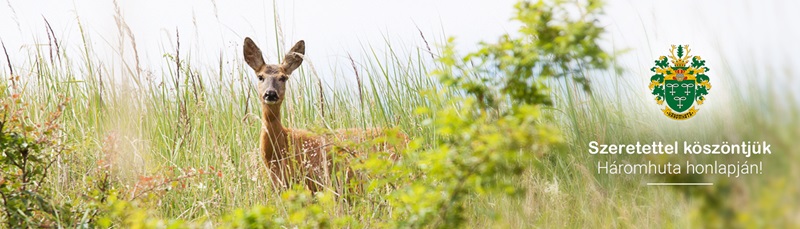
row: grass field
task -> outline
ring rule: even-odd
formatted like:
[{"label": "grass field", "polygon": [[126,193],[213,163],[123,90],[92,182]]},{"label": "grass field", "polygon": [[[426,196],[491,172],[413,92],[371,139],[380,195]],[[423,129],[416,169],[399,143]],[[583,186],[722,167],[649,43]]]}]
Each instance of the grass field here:
[{"label": "grass field", "polygon": [[[738,213],[732,220],[748,227],[797,227],[800,223],[800,190],[796,182],[800,177],[800,150],[796,141],[800,134],[800,110],[794,98],[778,91],[796,89],[793,85],[757,86],[757,73],[743,73],[723,68],[714,70],[715,74],[742,74],[716,81],[735,87],[725,90],[732,94],[717,97],[712,89],[708,104],[693,120],[678,122],[663,117],[649,94],[642,94],[649,78],[629,73],[586,72],[595,82],[593,93],[585,93],[570,79],[549,80],[555,104],[544,111],[559,130],[564,141],[546,152],[517,181],[527,188],[523,198],[500,196],[470,196],[466,210],[471,227],[526,228],[600,227],[679,228],[703,226],[710,215],[732,209]],[[70,150],[57,160],[46,183],[54,192],[53,202],[80,204],[86,198],[81,194],[106,174],[124,199],[134,202],[151,217],[199,222],[206,220],[216,221],[237,209],[246,209],[261,205],[269,206],[290,218],[295,207],[269,184],[263,163],[257,154],[261,107],[255,98],[254,75],[238,55],[222,55],[218,66],[196,66],[190,56],[166,49],[162,66],[147,66],[156,72],[142,71],[133,63],[122,69],[114,68],[93,54],[92,47],[85,41],[81,53],[67,53],[63,47],[51,58],[52,47],[38,46],[26,50],[30,64],[8,63],[15,73],[0,72],[0,84],[5,94],[19,93],[28,106],[24,111],[33,123],[42,120],[68,97],[59,123]],[[430,94],[444,86],[428,74],[438,66],[429,53],[441,55],[438,49],[396,47],[385,43],[386,54],[369,48],[353,56],[353,69],[342,70],[331,76],[319,76],[316,68],[326,68],[307,62],[291,77],[283,112],[284,125],[318,132],[347,127],[398,127],[412,138],[424,143],[434,141],[436,130],[423,123],[431,117],[415,112],[418,107],[442,108],[460,105]],[[734,179],[711,176],[704,178],[720,184],[703,191],[710,194],[692,194],[700,188],[649,187],[643,184],[670,179],[665,177],[638,175],[599,175],[593,170],[597,161],[609,159],[586,154],[589,140],[618,143],[666,141],[695,139],[705,142],[754,140],[771,142],[774,154],[761,158],[768,165],[765,174]],[[364,226],[379,225],[390,214],[379,205],[367,203],[346,204],[336,203],[325,215],[352,216]],[[617,155],[613,160],[633,162],[660,158]],[[723,206],[703,205],[710,195],[722,198]],[[686,160],[710,160],[706,156]],[[20,76],[18,81],[8,80],[13,76]]]}]

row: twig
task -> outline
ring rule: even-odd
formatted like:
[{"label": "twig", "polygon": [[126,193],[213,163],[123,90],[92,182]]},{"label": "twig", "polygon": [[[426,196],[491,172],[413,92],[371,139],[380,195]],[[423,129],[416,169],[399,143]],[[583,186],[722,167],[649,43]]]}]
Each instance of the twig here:
[{"label": "twig", "polygon": [[[45,166],[43,174],[42,173],[41,178],[40,180],[44,181],[46,178],[49,172],[49,170],[56,161],[58,161],[59,156],[60,157],[64,150],[62,147],[61,150],[60,148],[56,154],[55,154],[53,159],[49,161],[47,165]],[[42,186],[37,186],[35,191],[38,192],[38,189]]]},{"label": "twig", "polygon": [[176,177],[175,178],[167,179],[160,183],[152,186],[140,192],[135,194],[130,200],[132,201],[136,199],[142,195],[153,191],[160,187],[162,187],[173,183],[174,182],[180,181],[202,175],[204,175],[198,172],[193,172],[193,173]]}]

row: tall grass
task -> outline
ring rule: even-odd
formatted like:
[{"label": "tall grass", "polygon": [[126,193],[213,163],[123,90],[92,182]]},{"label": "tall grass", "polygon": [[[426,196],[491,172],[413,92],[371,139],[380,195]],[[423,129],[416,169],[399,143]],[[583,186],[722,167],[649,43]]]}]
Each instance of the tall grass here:
[{"label": "tall grass", "polygon": [[[260,106],[255,98],[254,77],[238,55],[220,55],[218,66],[197,66],[187,50],[179,47],[180,36],[173,41],[177,50],[162,50],[166,57],[153,73],[138,71],[138,62],[132,68],[118,69],[95,55],[86,29],[80,24],[83,47],[80,53],[69,53],[64,47],[36,46],[26,49],[29,65],[11,65],[21,80],[11,88],[10,74],[3,72],[0,84],[8,90],[21,93],[25,101],[47,109],[27,111],[34,120],[57,105],[61,95],[71,98],[62,118],[63,134],[73,141],[71,153],[60,159],[50,181],[60,202],[81,202],[81,195],[101,162],[113,164],[113,179],[123,187],[125,193],[160,217],[193,220],[218,217],[239,208],[265,204],[286,210],[279,193],[269,184],[258,151]],[[640,76],[590,72],[590,78],[610,81],[610,85],[596,84],[594,94],[586,94],[569,80],[550,81],[556,104],[547,112],[561,129],[566,142],[540,158],[540,163],[520,180],[529,187],[527,197],[521,200],[498,197],[475,198],[468,210],[477,216],[489,213],[502,217],[501,224],[490,224],[490,220],[476,217],[470,220],[478,227],[591,227],[601,225],[613,227],[688,227],[696,200],[669,189],[643,186],[662,177],[597,175],[593,168],[598,158],[587,155],[586,145],[592,140],[617,143],[690,139],[709,141],[748,139],[770,141],[778,154],[764,159],[770,167],[767,175],[737,179],[748,192],[740,196],[755,218],[780,208],[779,220],[798,210],[797,188],[766,189],[782,180],[790,183],[800,177],[798,152],[795,142],[800,124],[797,102],[777,103],[773,101],[792,100],[765,88],[741,86],[739,95],[704,110],[693,120],[678,124],[661,116],[649,95],[638,93],[647,85],[636,80]],[[291,78],[282,113],[286,126],[322,132],[342,127],[399,127],[412,137],[431,142],[434,131],[421,124],[425,118],[416,114],[412,108],[454,106],[427,96],[422,92],[434,92],[442,86],[427,74],[435,67],[430,57],[438,51],[423,47],[402,50],[388,41],[380,46],[365,45],[360,53],[349,53],[352,69],[337,69],[332,76],[321,77],[316,68],[325,68],[308,60]],[[151,192],[142,189],[142,181],[168,173],[189,174],[211,168],[221,172],[221,176],[188,178],[186,186],[167,183]],[[383,215],[372,215],[373,204],[340,205],[337,214],[353,215],[368,223]],[[282,50],[280,31],[276,25],[275,38],[276,50]],[[645,157],[621,156],[615,160],[639,161]],[[784,198],[783,202],[769,202],[766,197]],[[54,48],[59,58],[48,57]],[[716,99],[712,90],[708,100]],[[225,51],[238,54],[240,49]]]},{"label": "tall grass", "polygon": [[[72,98],[61,120],[65,137],[73,141],[71,154],[58,161],[57,169],[51,180],[59,200],[66,202],[79,202],[84,198],[78,195],[88,188],[90,175],[100,171],[99,164],[110,163],[113,169],[112,178],[124,188],[123,193],[152,209],[155,216],[186,219],[215,218],[239,208],[265,204],[281,206],[281,199],[268,180],[258,150],[261,106],[255,98],[254,75],[238,55],[221,55],[217,68],[196,65],[178,36],[168,42],[175,50],[162,50],[165,54],[162,64],[150,73],[136,70],[138,64],[122,63],[124,69],[115,69],[112,64],[95,55],[89,33],[79,22],[83,46],[80,53],[71,53],[54,46],[34,46],[26,50],[29,58],[28,65],[11,65],[22,78],[15,87],[8,87],[9,91],[22,94],[24,100],[47,109],[28,111],[34,119],[54,108],[61,95]],[[352,54],[352,69],[341,69],[331,76],[320,76],[313,61],[307,59],[300,70],[292,74],[282,112],[285,126],[321,132],[348,127],[400,127],[413,137],[428,138],[433,132],[419,124],[425,118],[415,114],[413,107],[436,102],[425,99],[421,92],[436,89],[436,82],[427,76],[430,50],[412,49],[402,51],[415,54],[401,57],[389,42],[377,47],[365,44],[363,52]],[[167,183],[157,187],[141,186],[148,181],[174,173],[188,175],[212,168],[221,171],[221,177],[188,179],[186,186]],[[9,73],[2,73],[2,86],[10,86]],[[54,49],[62,53],[55,59],[47,56]],[[239,48],[225,52],[242,53]],[[354,84],[344,84],[340,82],[358,82]],[[367,219],[371,214],[362,212]],[[117,21],[123,27],[124,21]]]},{"label": "tall grass", "polygon": [[[663,117],[650,94],[641,93],[647,84],[646,77],[631,74],[591,73],[592,79],[603,82],[594,84],[595,93],[585,94],[571,80],[558,80],[551,83],[556,101],[551,113],[561,128],[566,139],[565,145],[544,158],[541,167],[534,170],[527,181],[531,188],[527,200],[522,202],[509,223],[516,226],[573,227],[585,227],[591,225],[603,225],[611,227],[716,227],[700,209],[705,196],[689,195],[694,191],[701,190],[721,199],[723,205],[711,210],[720,215],[728,206],[739,214],[731,220],[747,227],[754,228],[768,226],[789,227],[798,223],[793,220],[798,211],[798,189],[792,181],[800,177],[798,171],[800,151],[795,140],[800,134],[800,106],[790,93],[782,93],[797,89],[796,85],[752,86],[763,83],[760,78],[739,73],[728,65],[711,71],[718,85],[728,85],[732,88],[719,88],[710,92],[717,102],[700,106],[701,113],[693,119],[679,122]],[[661,182],[669,178],[659,175],[616,175],[596,174],[597,161],[617,161],[623,163],[635,163],[659,159],[682,161],[763,162],[765,171],[761,174],[731,178],[723,176],[705,176],[706,181],[716,182],[715,187],[705,189],[693,187],[677,189],[645,186],[646,182]],[[691,141],[716,144],[725,141],[733,143],[744,141],[765,141],[772,145],[773,155],[749,158],[739,157],[678,156],[673,158],[630,155],[604,157],[588,154],[588,141],[616,143]],[[768,61],[749,60],[762,66],[771,66]],[[783,77],[793,77],[793,72]],[[781,78],[775,81],[789,81]]]}]

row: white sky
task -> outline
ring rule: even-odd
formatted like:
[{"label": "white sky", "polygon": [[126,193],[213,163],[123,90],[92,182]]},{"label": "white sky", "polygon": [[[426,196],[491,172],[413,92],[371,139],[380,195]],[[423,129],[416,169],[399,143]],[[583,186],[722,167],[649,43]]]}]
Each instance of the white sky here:
[{"label": "white sky", "polygon": [[[800,21],[800,1],[732,1],[720,0],[698,1],[648,1],[622,0],[608,2],[605,18],[601,21],[610,33],[607,38],[609,48],[631,48],[629,52],[620,58],[620,63],[634,76],[641,76],[646,82],[653,59],[667,53],[670,44],[691,44],[694,54],[703,56],[712,71],[724,67],[747,77],[780,77],[783,84],[800,85],[797,78],[798,70],[783,71],[800,64],[795,52],[800,51],[800,28],[793,24]],[[413,0],[393,1],[344,0],[340,1],[276,0],[277,9],[288,48],[298,39],[306,40],[308,57],[323,74],[336,66],[348,65],[347,54],[352,53],[357,59],[363,52],[362,45],[370,44],[381,49],[387,36],[400,50],[423,46],[417,27],[424,32],[429,42],[440,43],[445,36],[456,36],[460,50],[469,51],[481,40],[493,41],[502,33],[515,31],[517,26],[509,21],[513,11],[514,0],[482,1],[448,0],[434,1]],[[174,52],[175,30],[180,30],[182,54],[190,54],[195,65],[207,64],[209,68],[215,68],[221,52],[227,59],[240,58],[240,47],[244,36],[250,36],[260,45],[268,61],[278,61],[274,42],[273,1],[202,1],[120,0],[119,4],[125,21],[133,32],[143,67],[158,73],[164,61],[163,54]],[[26,50],[36,43],[47,43],[43,16],[49,20],[58,38],[73,56],[80,54],[81,42],[76,15],[80,17],[98,57],[116,62],[122,53],[126,61],[131,61],[133,54],[130,42],[126,39],[124,49],[119,50],[120,36],[114,17],[114,3],[106,0],[60,1],[56,0],[40,1],[8,0],[0,6],[0,35],[15,65],[30,65]],[[7,72],[6,63],[1,63],[0,71]]]},{"label": "white sky", "polygon": [[[354,55],[362,53],[362,45],[369,43],[380,48],[386,35],[392,40],[410,45],[421,43],[417,26],[426,33],[430,42],[441,39],[443,31],[457,36],[464,44],[473,44],[481,40],[491,39],[513,27],[509,27],[513,1],[478,2],[466,3],[462,1],[442,1],[430,3],[421,0],[388,2],[382,1],[317,1],[276,1],[284,35],[287,40],[284,47],[290,47],[296,40],[305,39],[307,46],[307,55],[317,66],[346,57],[348,52]],[[181,32],[182,51],[192,50],[212,63],[216,63],[220,52],[239,54],[237,50],[246,36],[250,36],[260,45],[268,60],[276,60],[273,13],[273,1],[177,1],[142,0],[144,1],[119,1],[124,19],[134,34],[141,61],[147,66],[159,66],[164,52],[174,52],[175,29]],[[81,40],[77,25],[76,14],[89,32],[94,48],[101,56],[118,57],[110,49],[119,47],[119,33],[114,17],[114,4],[107,0],[68,1],[48,1],[44,4],[32,1],[10,0],[6,6],[0,6],[0,29],[0,37],[13,52],[18,52],[21,47],[30,45],[37,41],[46,43],[45,25],[42,16],[47,17],[60,41],[66,41],[75,52],[79,51]],[[125,50],[126,58],[130,58],[131,48],[128,43]]]}]

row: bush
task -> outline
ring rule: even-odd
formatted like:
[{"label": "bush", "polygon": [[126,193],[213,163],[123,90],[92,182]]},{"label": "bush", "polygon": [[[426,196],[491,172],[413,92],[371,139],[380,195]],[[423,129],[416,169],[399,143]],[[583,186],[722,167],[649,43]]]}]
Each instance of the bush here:
[{"label": "bush", "polygon": [[[20,127],[2,133],[4,211],[11,212],[4,219],[9,227],[65,226],[88,227],[110,227],[117,226],[137,228],[168,227],[174,228],[212,226],[226,228],[317,227],[429,227],[448,228],[464,226],[475,213],[469,210],[472,200],[486,196],[505,196],[518,197],[524,194],[518,177],[537,162],[536,158],[561,141],[561,135],[549,122],[542,109],[552,104],[546,80],[559,77],[569,77],[589,90],[585,72],[609,66],[610,56],[596,44],[604,29],[594,24],[601,10],[598,1],[589,1],[580,6],[580,15],[572,15],[565,2],[540,3],[521,2],[516,5],[515,19],[523,25],[517,35],[504,35],[495,43],[483,43],[477,51],[461,56],[453,50],[453,38],[445,45],[436,70],[431,74],[443,84],[439,91],[428,92],[429,100],[442,101],[441,106],[417,107],[417,113],[425,118],[424,125],[436,133],[430,140],[415,139],[403,153],[403,160],[396,163],[377,153],[354,167],[366,175],[364,193],[349,196],[346,202],[330,191],[313,194],[301,188],[284,191],[280,198],[285,208],[280,210],[274,206],[261,206],[237,210],[218,220],[200,220],[196,223],[161,219],[138,205],[136,198],[121,198],[105,173],[90,175],[98,184],[84,194],[81,205],[53,204],[50,191],[41,187],[46,178],[48,166],[64,148],[58,135],[45,138],[39,136],[55,133],[44,124],[42,134],[29,132],[21,122],[12,122]],[[168,191],[181,185],[176,180],[194,176],[181,173],[172,178],[144,179],[145,190]],[[376,139],[372,144],[401,141],[397,139]],[[362,218],[377,219],[378,222],[361,222]],[[36,158],[24,160],[29,164],[19,166],[21,158]],[[15,199],[5,199],[5,195],[14,195]],[[3,114],[13,112],[4,107]],[[365,209],[370,213],[358,212]]]},{"label": "bush", "polygon": [[53,205],[50,186],[46,184],[48,171],[55,161],[56,157],[65,151],[62,139],[58,135],[59,124],[55,121],[61,114],[64,104],[68,101],[62,98],[64,103],[57,105],[57,109],[48,116],[42,124],[34,124],[29,116],[25,115],[27,104],[23,102],[19,94],[13,94],[6,96],[6,89],[0,91],[2,95],[0,115],[0,172],[0,195],[2,203],[3,219],[6,227],[13,228],[47,227],[52,226],[63,216],[59,215],[60,206]]},{"label": "bush", "polygon": [[[581,15],[569,15],[568,5],[562,2],[550,3],[540,1],[536,3],[521,2],[516,5],[516,20],[523,24],[518,36],[504,35],[495,43],[482,43],[480,50],[460,57],[453,48],[454,38],[450,39],[438,61],[439,66],[433,73],[445,86],[442,90],[431,94],[433,100],[446,100],[445,104],[456,104],[448,107],[417,107],[418,113],[430,118],[426,122],[436,133],[434,142],[413,141],[404,158],[414,158],[386,169],[383,173],[406,179],[387,199],[392,209],[392,221],[386,223],[396,227],[429,227],[450,228],[463,226],[467,221],[469,200],[482,195],[497,195],[517,197],[524,193],[518,177],[536,162],[536,156],[545,153],[551,145],[561,142],[561,135],[541,112],[542,107],[552,104],[545,80],[560,77],[569,77],[588,90],[589,86],[585,73],[597,69],[608,68],[611,57],[597,44],[603,29],[595,24],[602,5],[597,1],[589,1],[580,9]],[[369,170],[380,170],[387,164],[373,161]]]}]

